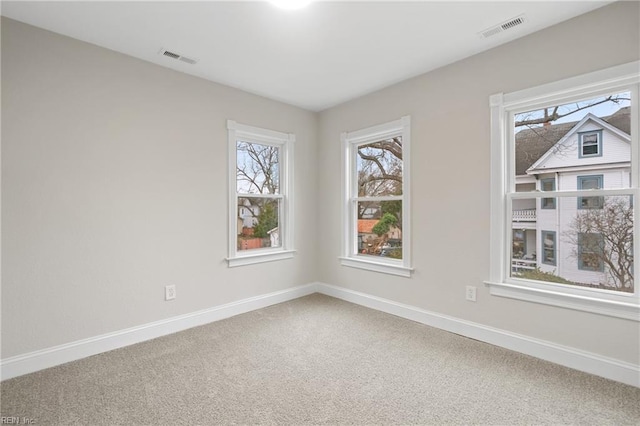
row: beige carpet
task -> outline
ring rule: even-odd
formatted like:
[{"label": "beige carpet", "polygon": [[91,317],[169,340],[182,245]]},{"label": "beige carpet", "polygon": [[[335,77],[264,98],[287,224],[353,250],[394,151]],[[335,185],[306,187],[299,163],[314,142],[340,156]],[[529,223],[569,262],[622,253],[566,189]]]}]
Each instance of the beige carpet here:
[{"label": "beige carpet", "polygon": [[3,382],[1,386],[1,415],[32,418],[36,425],[107,425],[326,424],[511,424],[640,425],[640,389],[610,381],[325,296],[316,294],[197,328]]}]

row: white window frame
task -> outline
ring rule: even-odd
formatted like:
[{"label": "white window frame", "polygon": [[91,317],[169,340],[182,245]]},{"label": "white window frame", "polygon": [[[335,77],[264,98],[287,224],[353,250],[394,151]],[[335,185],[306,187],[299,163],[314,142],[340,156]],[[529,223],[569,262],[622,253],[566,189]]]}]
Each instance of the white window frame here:
[{"label": "white window frame", "polygon": [[[345,266],[406,277],[410,277],[412,272],[411,263],[410,176],[410,116],[405,116],[397,120],[351,132],[345,132],[341,134],[342,148],[342,197],[343,201],[342,222],[342,249],[341,264]],[[403,164],[402,177],[402,196],[386,197],[373,197],[378,200],[391,199],[400,199],[402,203],[402,246],[403,254],[402,259],[393,259],[384,257],[359,254],[357,244],[357,146],[368,143],[384,140],[398,136],[402,137]]]},{"label": "white window frame", "polygon": [[[637,277],[634,283],[634,294],[577,287],[511,277],[510,242],[512,200],[523,198],[550,198],[550,192],[515,192],[515,169],[514,114],[610,93],[628,91],[632,93],[631,112],[631,184],[629,189],[610,189],[588,190],[589,196],[632,195],[638,197],[640,184],[639,180],[640,154],[638,138],[639,126],[639,110],[640,61],[629,63],[532,88],[506,94],[500,93],[490,96],[491,118],[491,213],[490,270],[489,279],[485,281],[492,295],[522,300],[633,320],[640,321],[640,286]],[[640,246],[639,242],[639,209],[634,209],[634,270],[640,270],[638,258]],[[573,190],[569,191],[555,191],[554,197],[579,197],[585,195],[585,191]]]},{"label": "white window frame", "polygon": [[[295,252],[293,245],[293,205],[291,197],[293,193],[293,150],[295,139],[294,134],[275,131],[238,123],[232,120],[227,120],[228,136],[228,168],[229,192],[228,229],[228,255],[226,259],[229,267],[234,267],[266,262],[292,258]],[[276,198],[280,199],[279,223],[280,247],[245,250],[237,250],[238,220],[238,198],[246,194],[237,194],[237,141],[275,146],[279,147],[279,194],[263,194],[267,198]]]}]

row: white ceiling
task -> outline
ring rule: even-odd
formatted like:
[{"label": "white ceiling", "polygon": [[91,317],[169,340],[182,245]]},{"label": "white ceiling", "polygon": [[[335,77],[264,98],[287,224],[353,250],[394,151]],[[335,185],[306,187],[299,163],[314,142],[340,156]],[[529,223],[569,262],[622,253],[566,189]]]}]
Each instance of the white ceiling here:
[{"label": "white ceiling", "polygon": [[[292,11],[281,10],[266,2],[227,1],[165,2],[142,1],[120,2],[79,1],[73,2],[53,2],[1,1],[1,12],[4,16],[136,57],[166,67],[311,110],[319,111],[343,102],[491,48],[603,6],[611,1],[489,2],[435,2],[431,1],[389,2],[366,1],[332,2],[319,0],[304,9]],[[524,24],[486,39],[479,37],[477,33],[523,14],[526,20]],[[197,64],[191,65],[157,54],[163,48],[199,60]]]}]

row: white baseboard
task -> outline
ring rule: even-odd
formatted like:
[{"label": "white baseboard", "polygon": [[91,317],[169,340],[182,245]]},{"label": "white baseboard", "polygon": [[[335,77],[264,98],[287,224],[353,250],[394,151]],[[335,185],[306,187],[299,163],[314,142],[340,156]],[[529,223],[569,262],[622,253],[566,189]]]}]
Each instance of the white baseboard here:
[{"label": "white baseboard", "polygon": [[561,365],[640,388],[640,366],[569,347],[464,320],[428,311],[415,307],[344,288],[322,283],[316,283],[317,292],[424,324],[484,342],[529,355]]},{"label": "white baseboard", "polygon": [[85,339],[1,360],[0,365],[0,378],[4,380],[44,369],[119,348],[199,326],[240,314],[294,299],[317,292],[317,284],[307,284],[218,306],[195,312],[166,319],[119,331]]},{"label": "white baseboard", "polygon": [[0,378],[4,380],[137,343],[177,332],[308,295],[316,292],[391,314],[481,341],[529,355],[578,370],[610,379],[640,388],[640,366],[572,348],[433,312],[344,288],[322,283],[312,283],[264,295],[254,297],[207,309],[127,329],[5,359],[0,361]]}]

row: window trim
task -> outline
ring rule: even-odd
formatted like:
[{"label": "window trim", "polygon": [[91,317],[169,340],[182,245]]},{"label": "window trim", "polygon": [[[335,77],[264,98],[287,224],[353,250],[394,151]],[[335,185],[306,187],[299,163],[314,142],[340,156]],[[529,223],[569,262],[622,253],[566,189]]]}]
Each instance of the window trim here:
[{"label": "window trim", "polygon": [[[542,252],[541,263],[552,266],[557,266],[557,236],[555,231],[541,230],[541,235],[540,239],[541,245],[541,254]],[[553,263],[547,262],[545,260],[545,246],[544,244],[546,235],[550,235],[553,236]]]},{"label": "window trim", "polygon": [[[591,190],[589,196],[612,195],[640,195],[639,184],[640,151],[638,147],[638,111],[639,107],[640,61],[625,64],[511,93],[498,93],[490,96],[491,124],[491,176],[490,261],[489,276],[485,283],[493,296],[504,297],[603,315],[640,321],[640,290],[637,281],[633,294],[597,289],[580,288],[564,285],[509,277],[511,263],[507,258],[510,239],[506,230],[511,227],[510,218],[511,200],[521,198],[548,198],[547,192],[532,192],[514,196],[515,188],[515,150],[509,136],[513,125],[513,114],[547,106],[551,104],[560,104],[614,92],[631,91],[633,100],[631,106],[631,165],[631,189]],[[639,249],[638,232],[634,232],[634,260],[638,262]],[[584,191],[555,191],[564,196],[584,196]],[[634,212],[634,223],[639,224],[640,214],[637,208]]]},{"label": "window trim", "polygon": [[[603,130],[592,130],[590,131],[578,132],[579,144],[578,155],[579,153],[579,158],[584,158],[601,157],[603,154],[603,145],[602,140]],[[597,153],[593,154],[583,154],[583,141],[584,137],[592,134],[596,134],[597,141],[596,142],[597,149]]]},{"label": "window trim", "polygon": [[[580,210],[598,209],[602,209],[604,205],[604,197],[577,197],[577,209]],[[577,189],[580,190],[585,189],[583,188],[584,180],[595,178],[598,180],[598,189],[603,189],[604,185],[604,175],[600,174],[601,175],[581,175],[577,176]],[[598,206],[590,207],[582,207],[582,198],[599,198]]]},{"label": "window trim", "polygon": [[[341,133],[342,153],[342,247],[340,259],[341,265],[360,269],[406,277],[410,277],[413,270],[411,266],[410,175],[410,116],[404,116],[397,120],[351,132],[345,132]],[[357,246],[357,223],[354,215],[357,202],[352,195],[357,181],[355,175],[356,156],[354,147],[365,143],[377,141],[396,136],[402,136],[403,165],[402,200],[402,244],[403,254],[402,259],[392,259],[383,257],[365,256],[358,253]]]},{"label": "window trim", "polygon": [[[234,267],[266,262],[288,259],[293,257],[295,253],[293,245],[294,237],[293,208],[292,196],[293,192],[293,153],[295,138],[294,134],[275,131],[239,123],[233,120],[227,120],[228,140],[228,243],[228,256],[226,260],[229,267]],[[237,250],[237,210],[237,200],[240,194],[237,193],[237,143],[240,140],[251,143],[276,146],[280,147],[279,166],[279,192],[278,196],[282,201],[282,205],[279,219],[280,247],[245,250],[241,251]],[[263,194],[268,198],[272,196],[268,194]]]}]

